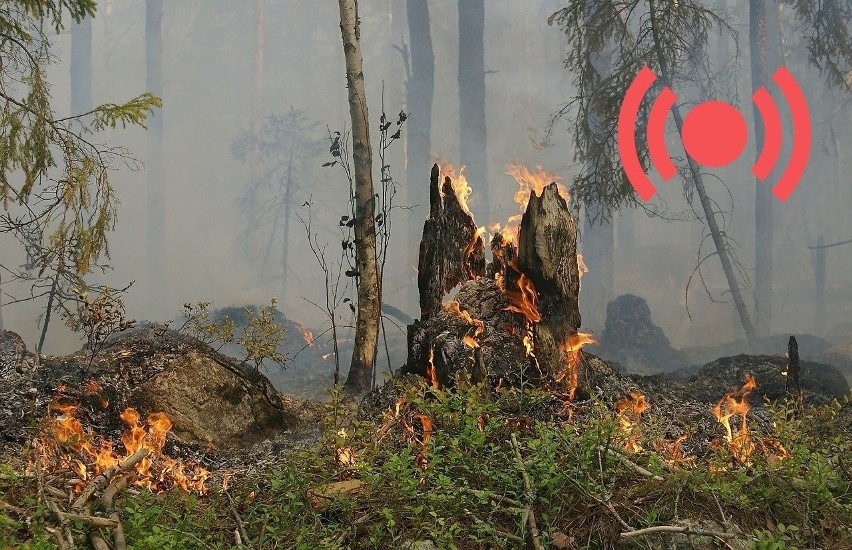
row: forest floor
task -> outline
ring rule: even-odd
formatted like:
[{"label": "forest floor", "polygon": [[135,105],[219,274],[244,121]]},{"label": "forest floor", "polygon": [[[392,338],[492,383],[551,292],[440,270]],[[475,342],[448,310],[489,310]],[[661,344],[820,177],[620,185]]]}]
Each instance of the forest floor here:
[{"label": "forest floor", "polygon": [[[561,414],[541,414],[554,401],[551,393],[505,390],[492,393],[463,381],[452,392],[433,388],[410,378],[393,382],[386,394],[391,404],[366,415],[337,391],[302,430],[252,449],[231,451],[210,464],[210,476],[191,491],[155,484],[152,490],[132,484],[116,497],[115,508],[127,549],[203,548],[641,548],[852,548],[852,443],[845,400],[818,407],[787,402],[766,405],[772,416],[772,434],[762,433],[762,425],[736,432],[730,442],[723,438],[701,457],[684,453],[680,440],[662,439],[656,427],[635,416],[614,414],[612,404],[593,401],[567,403]],[[57,488],[45,489],[46,482],[59,476],[34,469],[33,451],[25,451],[0,467],[0,548],[68,548],[103,541],[107,548],[120,548],[112,524],[66,515],[60,524],[46,504]]]}]

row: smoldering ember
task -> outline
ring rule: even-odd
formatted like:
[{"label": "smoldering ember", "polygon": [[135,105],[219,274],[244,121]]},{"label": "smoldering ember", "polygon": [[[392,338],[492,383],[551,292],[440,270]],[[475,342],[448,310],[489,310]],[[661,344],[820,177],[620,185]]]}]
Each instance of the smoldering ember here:
[{"label": "smoldering ember", "polygon": [[735,549],[852,548],[852,218],[848,217],[852,72],[852,1],[610,0],[320,2],[111,0],[0,0],[0,197],[0,548],[114,549],[181,548],[533,548],[726,548]]}]

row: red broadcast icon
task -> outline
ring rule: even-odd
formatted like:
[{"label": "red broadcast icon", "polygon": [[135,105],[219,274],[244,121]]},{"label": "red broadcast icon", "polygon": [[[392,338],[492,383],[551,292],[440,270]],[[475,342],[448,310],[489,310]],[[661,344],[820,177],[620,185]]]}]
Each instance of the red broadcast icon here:
[{"label": "red broadcast icon", "polygon": [[[737,159],[745,148],[748,136],[747,124],[738,110],[728,103],[713,100],[700,103],[691,109],[684,120],[681,134],[683,146],[687,154],[700,164],[711,167],[725,166]],[[656,193],[656,189],[641,166],[636,149],[635,126],[641,102],[657,77],[650,68],[644,67],[637,75],[627,90],[619,115],[618,126],[618,150],[628,179],[642,200],[648,202]],[[782,66],[771,77],[783,93],[790,107],[794,139],[789,165],[771,191],[782,203],[790,196],[804,172],[811,146],[811,121],[804,95],[789,71]],[[668,87],[664,87],[652,105],[647,124],[647,139],[650,159],[665,182],[671,179],[677,170],[668,153],[665,143],[665,125],[667,116],[677,100],[676,94]],[[773,99],[765,88],[761,87],[751,96],[763,121],[765,133],[764,146],[751,172],[761,181],[766,181],[781,152],[782,130],[781,120]]]}]

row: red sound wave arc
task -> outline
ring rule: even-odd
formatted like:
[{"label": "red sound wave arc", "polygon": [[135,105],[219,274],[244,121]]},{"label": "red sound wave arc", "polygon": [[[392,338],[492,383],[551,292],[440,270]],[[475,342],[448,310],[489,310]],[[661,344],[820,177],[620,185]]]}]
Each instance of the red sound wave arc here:
[{"label": "red sound wave arc", "polygon": [[[687,153],[692,159],[706,166],[717,167],[732,163],[745,148],[748,131],[740,113],[734,106],[720,101],[705,101],[695,106],[686,116],[681,133],[682,142]],[[636,147],[635,128],[642,100],[658,76],[648,67],[643,67],[628,88],[619,114],[617,134],[618,147],[624,169],[629,181],[643,201],[649,201],[656,193],[656,189],[641,166]],[[772,78],[784,95],[790,109],[793,125],[793,141],[790,163],[771,191],[782,202],[788,198],[804,174],[811,147],[811,121],[805,97],[792,75],[784,66],[774,73]],[[670,179],[678,172],[665,145],[665,126],[667,117],[678,97],[669,87],[664,87],[654,102],[648,116],[646,136],[650,158],[664,182]],[[768,91],[762,87],[754,92],[752,98],[763,122],[765,138],[763,146],[751,172],[762,182],[769,177],[780,156],[783,130],[778,110]]]}]

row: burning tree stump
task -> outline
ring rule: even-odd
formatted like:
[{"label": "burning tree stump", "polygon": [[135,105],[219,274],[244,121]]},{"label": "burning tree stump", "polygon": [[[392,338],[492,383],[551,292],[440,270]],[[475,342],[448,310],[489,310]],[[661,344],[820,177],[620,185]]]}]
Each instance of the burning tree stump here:
[{"label": "burning tree stump", "polygon": [[576,335],[581,321],[578,299],[580,287],[580,277],[576,250],[577,225],[570,213],[565,199],[560,196],[556,183],[552,183],[545,188],[540,196],[532,193],[520,225],[518,256],[520,271],[531,280],[537,292],[541,319],[534,327],[535,352],[540,365],[546,368],[550,375],[556,375],[564,369],[563,349],[572,336]]},{"label": "burning tree stump", "polygon": [[[576,252],[577,226],[556,184],[538,186],[539,195],[533,189],[520,226],[517,248],[509,235],[496,234],[491,241],[493,261],[487,264],[484,258],[483,228],[478,229],[464,203],[466,183],[456,187],[450,177],[446,177],[439,189],[440,173],[436,164],[431,173],[431,213],[425,224],[420,250],[418,280],[420,293],[421,319],[408,326],[408,359],[406,371],[427,377],[435,387],[449,384],[455,371],[465,368],[474,380],[487,379],[492,386],[504,385],[519,386],[524,382],[542,384],[567,377],[570,393],[586,378],[579,374],[579,347],[590,340],[579,337],[577,332],[580,322],[578,299],[580,277]],[[456,302],[443,303],[444,297],[460,284]]]},{"label": "burning tree stump", "polygon": [[425,321],[440,310],[443,298],[449,291],[461,283],[485,274],[484,243],[471,215],[461,203],[450,177],[445,177],[442,185],[440,181],[440,171],[436,163],[432,169],[430,181],[430,214],[424,225],[423,235],[421,243],[418,270],[418,285],[420,297],[421,319]]}]

